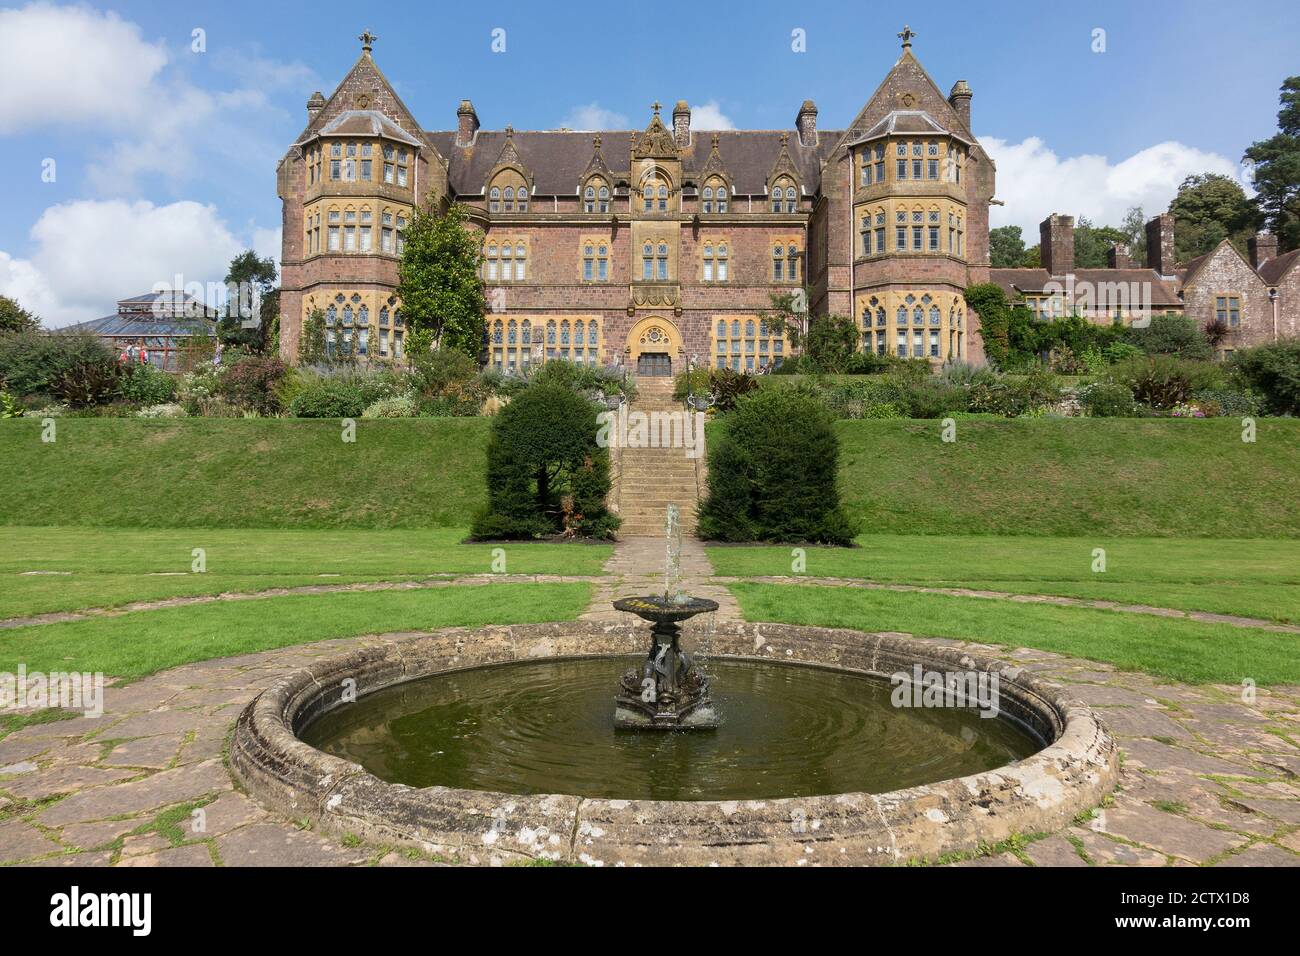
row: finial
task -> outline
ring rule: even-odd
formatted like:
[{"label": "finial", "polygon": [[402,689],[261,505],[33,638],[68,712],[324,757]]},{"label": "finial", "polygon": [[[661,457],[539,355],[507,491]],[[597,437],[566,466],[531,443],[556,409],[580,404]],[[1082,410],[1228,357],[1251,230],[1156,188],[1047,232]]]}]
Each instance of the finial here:
[{"label": "finial", "polygon": [[711,137],[711,147],[716,150],[719,144],[719,134],[716,132],[714,132]]},{"label": "finial", "polygon": [[917,34],[910,30],[910,26],[905,25],[904,30],[896,35],[903,40],[902,47],[904,50],[911,49],[911,41]]},{"label": "finial", "polygon": [[780,135],[780,143],[784,149],[788,144],[788,133],[783,131]]},{"label": "finial", "polygon": [[601,136],[598,134],[593,137],[593,148],[598,151],[601,147],[602,140]]},{"label": "finial", "polygon": [[375,41],[380,38],[367,29],[357,38],[362,42],[362,48],[363,52],[367,53],[371,52]]},{"label": "finial", "polygon": [[505,128],[505,132],[508,139],[512,138],[514,130],[512,125],[508,124]]},{"label": "finial", "polygon": [[661,108],[661,103],[657,100],[652,104],[652,108],[655,116],[659,115]]}]

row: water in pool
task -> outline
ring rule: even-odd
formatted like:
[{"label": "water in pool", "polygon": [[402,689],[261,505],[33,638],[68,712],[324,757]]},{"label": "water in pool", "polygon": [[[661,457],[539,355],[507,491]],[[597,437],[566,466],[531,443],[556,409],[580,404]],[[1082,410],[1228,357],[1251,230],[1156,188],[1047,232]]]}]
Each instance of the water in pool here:
[{"label": "water in pool", "polygon": [[440,786],[524,794],[563,793],[598,798],[677,800],[723,800],[805,796],[852,791],[883,792],[992,769],[1030,755],[1042,745],[1015,724],[965,709],[893,707],[888,681],[809,666],[712,658],[708,668],[722,723],[713,731],[616,730],[612,725],[614,691],[628,658],[595,658],[506,664],[430,677],[374,693],[321,717],[301,733],[306,743],[359,764],[386,781],[419,787]]}]

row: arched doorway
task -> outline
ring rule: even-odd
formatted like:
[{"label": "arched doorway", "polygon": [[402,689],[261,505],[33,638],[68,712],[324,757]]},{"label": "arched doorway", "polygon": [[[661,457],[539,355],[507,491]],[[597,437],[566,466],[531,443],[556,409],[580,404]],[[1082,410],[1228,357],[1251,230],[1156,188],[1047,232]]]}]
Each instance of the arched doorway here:
[{"label": "arched doorway", "polygon": [[638,375],[654,377],[671,376],[683,353],[683,340],[680,332],[672,321],[660,316],[650,316],[635,324],[628,334],[625,350],[627,357],[627,367]]}]

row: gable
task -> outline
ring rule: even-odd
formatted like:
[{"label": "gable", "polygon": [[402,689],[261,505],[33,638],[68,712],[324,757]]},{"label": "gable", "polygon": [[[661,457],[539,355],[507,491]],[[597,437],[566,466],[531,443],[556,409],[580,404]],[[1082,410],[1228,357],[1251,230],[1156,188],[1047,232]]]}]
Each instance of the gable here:
[{"label": "gable", "polygon": [[962,134],[973,142],[973,135],[932,79],[908,48],[902,54],[836,145],[836,153],[847,143],[857,140],[895,111],[923,111],[944,127]]}]

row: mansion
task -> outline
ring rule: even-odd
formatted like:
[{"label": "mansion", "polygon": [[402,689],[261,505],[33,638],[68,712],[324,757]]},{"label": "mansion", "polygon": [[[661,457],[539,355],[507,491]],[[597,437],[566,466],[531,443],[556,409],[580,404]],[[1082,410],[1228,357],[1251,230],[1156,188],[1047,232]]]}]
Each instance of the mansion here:
[{"label": "mansion", "polygon": [[[963,301],[967,285],[992,281],[1045,314],[1075,307],[1070,295],[1054,291],[1053,279],[1072,277],[1072,219],[1053,215],[1043,225],[1043,270],[989,270],[988,232],[996,169],[971,132],[972,89],[960,79],[944,94],[913,55],[910,30],[903,30],[902,54],[846,129],[820,130],[815,102],[803,100],[786,130],[706,130],[693,128],[690,106],[679,100],[667,116],[656,102],[644,130],[599,131],[484,129],[471,100],[460,101],[454,130],[422,129],[374,62],[371,34],[362,34],[362,54],[330,97],[312,94],[306,127],[278,166],[278,193],[283,202],[281,349],[286,360],[297,358],[304,321],[317,310],[325,317],[327,337],[368,358],[401,358],[406,329],[396,291],[404,228],[415,209],[462,203],[481,234],[488,308],[485,362],[508,371],[556,357],[671,375],[692,362],[756,373],[789,355],[789,343],[763,321],[775,294],[806,291],[808,315],[854,315],[864,350],[932,361],[983,361],[977,318]],[[1115,268],[1089,280],[1145,283],[1154,310],[1223,315],[1231,343],[1295,330],[1300,289],[1279,294],[1279,285],[1300,286],[1294,252],[1279,258],[1263,236],[1259,262],[1247,262],[1226,244],[1200,262],[1179,266],[1172,262],[1172,219],[1152,220],[1147,268],[1136,268],[1116,249]]]}]

